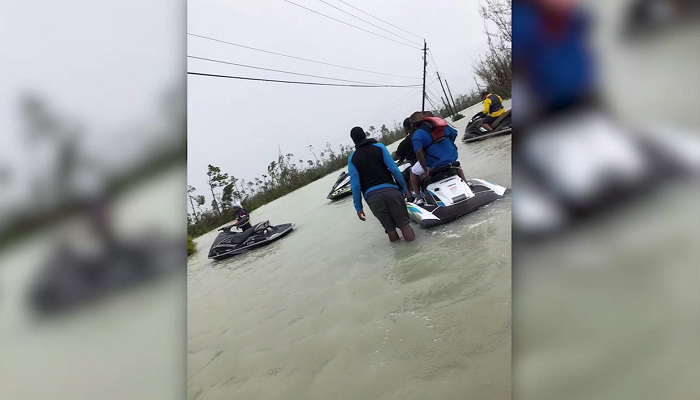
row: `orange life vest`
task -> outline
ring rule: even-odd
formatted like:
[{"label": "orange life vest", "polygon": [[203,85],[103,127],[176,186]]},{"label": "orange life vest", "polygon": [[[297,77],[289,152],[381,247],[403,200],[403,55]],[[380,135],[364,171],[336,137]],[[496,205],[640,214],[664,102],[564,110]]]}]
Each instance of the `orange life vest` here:
[{"label": "orange life vest", "polygon": [[439,142],[445,139],[445,129],[448,125],[447,121],[441,118],[437,117],[425,117],[423,120],[428,126],[430,129],[429,131],[431,135],[433,143],[431,145]]}]

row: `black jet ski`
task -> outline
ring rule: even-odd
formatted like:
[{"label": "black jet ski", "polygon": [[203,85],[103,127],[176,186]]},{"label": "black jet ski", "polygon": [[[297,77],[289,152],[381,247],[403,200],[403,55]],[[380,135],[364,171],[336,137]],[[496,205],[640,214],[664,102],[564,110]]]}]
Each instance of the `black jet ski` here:
[{"label": "black jet ski", "polygon": [[625,37],[630,39],[653,36],[668,31],[692,24],[697,24],[700,20],[700,2],[693,0],[686,1],[670,0],[636,0],[629,4],[622,26],[622,32]]},{"label": "black jet ski", "polygon": [[350,175],[344,170],[339,176],[327,197],[327,199],[332,200],[338,200],[347,197],[351,195]]},{"label": "black jet ski", "polygon": [[513,171],[522,186],[514,203],[513,226],[518,233],[533,238],[555,234],[584,217],[589,217],[601,211],[614,209],[614,205],[628,204],[631,199],[657,191],[678,179],[697,178],[700,170],[700,142],[696,137],[669,130],[652,135],[641,133],[633,135],[603,113],[593,110],[574,110],[544,123],[513,142],[514,148]]},{"label": "black jet ski", "polygon": [[491,125],[494,131],[487,131],[481,127],[486,116],[482,111],[473,116],[470,120],[465,130],[465,133],[462,139],[465,143],[482,140],[493,137],[512,133],[511,124],[511,110],[508,110],[496,119]]},{"label": "black jet ski", "polygon": [[[335,201],[349,196],[352,194],[351,189],[350,175],[344,170],[339,176],[334,185],[330,193],[328,194],[327,199]],[[409,175],[411,164],[405,160],[397,161],[397,165],[408,185]]]},{"label": "black jet ski", "polygon": [[210,249],[208,256],[209,259],[219,260],[227,258],[234,255],[240,254],[247,250],[267,244],[279,239],[292,231],[295,225],[293,223],[283,224],[275,226],[269,225],[269,221],[265,221],[257,224],[243,232],[231,232],[232,225],[218,229],[221,231],[215,240]]},{"label": "black jet ski", "polygon": [[464,183],[457,173],[458,162],[431,170],[431,179],[424,179],[421,184],[424,195],[424,203],[408,202],[407,206],[410,217],[424,228],[431,228],[454,220],[458,218],[505,196],[510,190],[506,188],[481,179],[469,179]]},{"label": "black jet ski", "polygon": [[144,240],[114,244],[106,250],[97,254],[83,254],[67,246],[63,246],[56,249],[45,266],[40,270],[36,281],[31,287],[27,298],[30,309],[38,315],[50,315],[71,310],[124,290],[146,283],[182,268],[183,244],[180,240],[165,240],[146,238]]}]

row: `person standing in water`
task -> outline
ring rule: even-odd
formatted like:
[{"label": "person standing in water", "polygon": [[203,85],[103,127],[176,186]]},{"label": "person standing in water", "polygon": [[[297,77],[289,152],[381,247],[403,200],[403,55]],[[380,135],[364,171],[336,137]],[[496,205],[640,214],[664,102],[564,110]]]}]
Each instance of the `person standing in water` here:
[{"label": "person standing in water", "polygon": [[351,130],[351,137],[357,149],[348,157],[348,167],[351,180],[352,195],[356,212],[361,222],[366,220],[362,202],[363,195],[372,212],[382,225],[391,242],[395,242],[401,239],[396,229],[400,229],[406,241],[413,241],[415,237],[414,231],[410,225],[410,219],[402,192],[408,196],[408,189],[401,173],[385,146],[379,143],[375,139],[367,138],[366,134],[361,127],[356,127]]}]

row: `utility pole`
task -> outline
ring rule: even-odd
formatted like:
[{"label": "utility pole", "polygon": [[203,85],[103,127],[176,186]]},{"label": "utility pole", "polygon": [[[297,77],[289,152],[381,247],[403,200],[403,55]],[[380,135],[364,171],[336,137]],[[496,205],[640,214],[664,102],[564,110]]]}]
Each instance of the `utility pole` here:
[{"label": "utility pole", "polygon": [[[447,97],[447,93],[445,90],[444,86],[440,77],[439,72],[437,72],[437,76],[442,88],[445,98],[449,98]],[[451,110],[451,105],[450,107],[448,102],[448,106],[447,110],[453,115],[455,114],[453,110]],[[443,101],[444,103],[444,100]]]},{"label": "utility pole", "polygon": [[473,77],[477,87],[477,91],[479,92],[481,91],[480,86],[474,75]]},{"label": "utility pole", "polygon": [[452,112],[450,110],[450,106],[447,104],[446,103],[444,98],[442,97],[440,97],[442,101],[444,106],[448,113]]},{"label": "utility pole", "polygon": [[451,101],[452,100],[453,108],[455,111],[455,115],[457,112],[456,104],[452,95],[451,92],[449,85],[447,81],[448,80],[445,80],[445,84],[447,87],[448,92],[450,96]]},{"label": "utility pole", "polygon": [[424,61],[423,76],[422,97],[422,112],[426,111],[425,110],[426,87],[426,83],[427,63],[427,44],[425,40],[424,41],[424,46],[423,53],[424,51],[423,57]]}]

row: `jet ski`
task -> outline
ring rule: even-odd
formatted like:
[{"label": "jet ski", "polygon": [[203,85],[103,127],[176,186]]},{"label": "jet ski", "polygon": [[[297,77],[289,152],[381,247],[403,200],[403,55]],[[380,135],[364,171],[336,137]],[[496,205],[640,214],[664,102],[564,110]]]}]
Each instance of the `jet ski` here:
[{"label": "jet ski", "polygon": [[[350,179],[350,175],[344,170],[339,176],[330,192],[327,197],[327,199],[335,201],[346,197],[352,195],[351,188]],[[411,165],[408,161],[402,160],[397,161],[397,165],[399,169],[403,175],[405,180],[409,179],[408,172],[409,174]]]},{"label": "jet ski", "polygon": [[482,140],[492,137],[507,134],[511,134],[511,110],[508,110],[494,121],[491,125],[494,131],[487,131],[481,127],[486,116],[483,112],[479,112],[471,118],[465,130],[465,133],[462,139],[465,143]]},{"label": "jet ski", "polygon": [[697,24],[700,19],[700,2],[691,0],[689,1],[665,0],[636,0],[629,4],[623,23],[622,32],[626,37],[631,39],[658,34],[668,30],[676,29],[691,24]]},{"label": "jet ski", "polygon": [[514,174],[521,175],[516,179],[523,182],[523,187],[514,202],[513,227],[521,234],[531,237],[541,237],[556,233],[582,218],[627,202],[641,195],[649,194],[678,179],[697,178],[700,170],[700,142],[696,137],[669,130],[651,135],[643,133],[632,135],[604,114],[596,111],[579,110],[552,120],[513,142],[518,149],[512,153],[519,156],[513,160]]},{"label": "jet ski", "polygon": [[29,308],[38,315],[45,316],[66,312],[125,290],[154,280],[168,273],[176,272],[182,265],[182,244],[180,240],[166,240],[146,238],[142,240],[115,244],[103,252],[96,254],[83,254],[67,246],[61,246],[53,252],[44,268],[40,269],[37,279],[30,288],[27,300]]},{"label": "jet ski", "polygon": [[349,196],[351,195],[350,175],[344,170],[339,176],[327,197],[327,199],[335,201]]},{"label": "jet ski", "polygon": [[242,253],[247,250],[268,244],[286,235],[292,231],[295,225],[294,223],[283,224],[275,226],[269,225],[269,221],[265,221],[257,224],[243,232],[231,232],[233,225],[224,227],[218,230],[221,231],[210,248],[208,259],[221,260]]},{"label": "jet ski", "polygon": [[407,207],[411,218],[423,228],[429,228],[449,222],[478,209],[505,196],[511,190],[481,179],[469,179],[464,183],[457,173],[458,163],[441,167],[431,170],[431,178],[422,180],[421,184],[424,195],[424,203],[420,205],[414,202],[407,202]]},{"label": "jet ski", "polygon": [[410,169],[413,165],[411,163],[405,160],[398,160],[396,162],[400,172],[401,172],[406,184],[410,186]]}]

